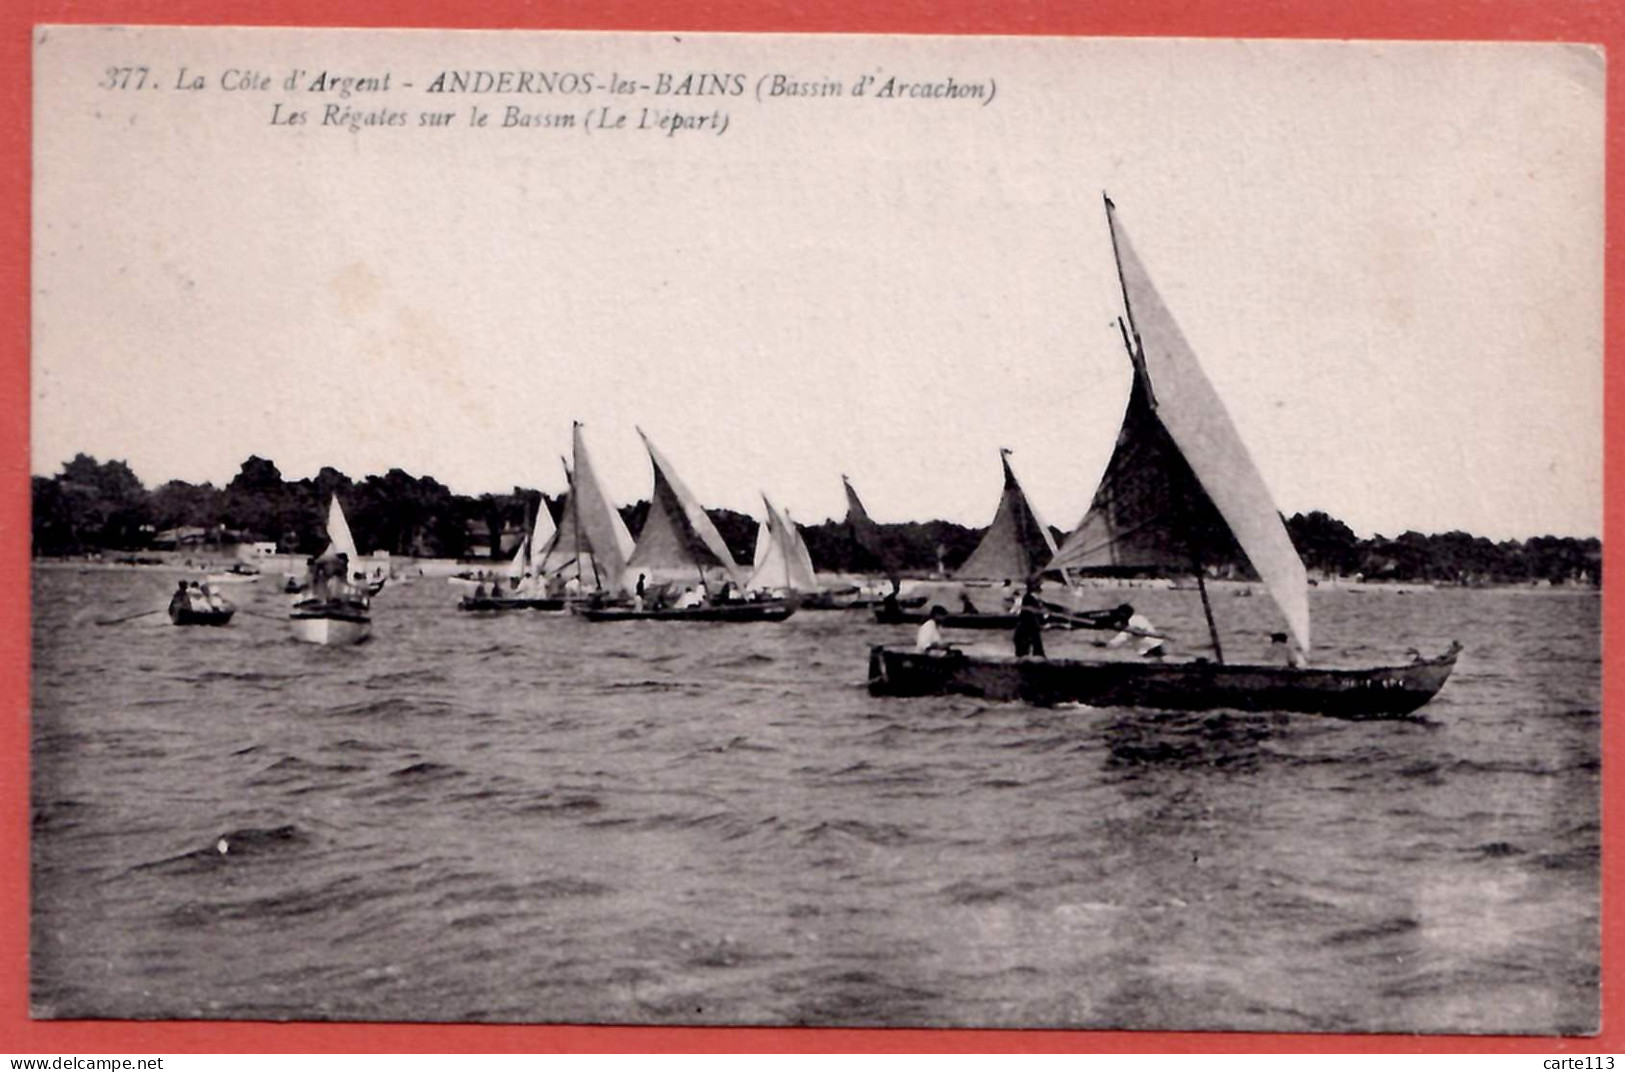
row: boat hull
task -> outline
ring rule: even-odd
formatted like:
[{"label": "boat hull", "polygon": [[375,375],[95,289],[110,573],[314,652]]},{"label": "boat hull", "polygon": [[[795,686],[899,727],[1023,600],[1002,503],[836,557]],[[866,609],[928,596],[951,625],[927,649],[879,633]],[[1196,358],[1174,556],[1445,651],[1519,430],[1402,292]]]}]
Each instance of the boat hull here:
[{"label": "boat hull", "polygon": [[458,610],[471,613],[500,613],[512,611],[529,610],[551,612],[562,612],[568,609],[568,605],[564,597],[552,598],[519,598],[466,596],[458,602]]},{"label": "boat hull", "polygon": [[226,585],[238,585],[255,583],[260,580],[261,575],[256,573],[238,573],[229,571],[225,572],[208,574],[207,579],[211,585],[219,586]]},{"label": "boat hull", "polygon": [[871,694],[888,696],[963,695],[996,700],[1019,700],[1039,705],[1074,703],[1097,707],[1132,707],[1178,710],[1223,709],[1311,713],[1353,719],[1406,717],[1435,697],[1453,670],[1460,647],[1454,644],[1444,656],[1400,666],[1354,669],[1224,665],[1205,662],[1101,661],[1004,656],[972,656],[953,649],[925,652],[879,645],[870,649],[869,688]]},{"label": "boat hull", "polygon": [[578,607],[575,612],[590,622],[637,621],[664,621],[730,623],[777,622],[785,620],[795,612],[796,607],[781,600],[755,603],[720,604],[689,608],[637,609],[630,607]]},{"label": "boat hull", "polygon": [[295,640],[327,646],[346,646],[360,643],[370,637],[371,625],[370,615],[356,604],[339,601],[333,602],[308,601],[296,605],[290,615],[290,626]]},{"label": "boat hull", "polygon": [[223,626],[229,623],[235,612],[234,608],[203,610],[186,607],[170,606],[168,613],[172,624],[179,626]]}]

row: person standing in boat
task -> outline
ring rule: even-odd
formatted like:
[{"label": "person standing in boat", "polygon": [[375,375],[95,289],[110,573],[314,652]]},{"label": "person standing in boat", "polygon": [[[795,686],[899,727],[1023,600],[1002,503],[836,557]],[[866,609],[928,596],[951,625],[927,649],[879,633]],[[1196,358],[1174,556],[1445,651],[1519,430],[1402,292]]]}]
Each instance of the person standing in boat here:
[{"label": "person standing in boat", "polygon": [[644,603],[646,590],[646,575],[640,572],[635,585],[634,608],[641,611],[644,607]]},{"label": "person standing in boat", "polygon": [[947,647],[942,634],[940,623],[947,613],[941,606],[936,606],[931,609],[930,614],[917,630],[915,647],[917,651],[922,652],[943,649]]},{"label": "person standing in boat", "polygon": [[884,616],[884,620],[895,621],[899,619],[902,613],[899,599],[900,587],[900,580],[892,577],[890,591],[885,594],[881,602],[881,608]]},{"label": "person standing in boat", "polygon": [[1029,580],[1019,602],[1018,616],[1014,636],[1015,654],[1019,657],[1029,656],[1046,659],[1042,638],[1042,629],[1047,614],[1040,596],[1042,584],[1041,578],[1035,577]]},{"label": "person standing in boat", "polygon": [[1166,653],[1163,640],[1155,635],[1156,627],[1147,617],[1135,611],[1132,605],[1126,603],[1119,606],[1114,613],[1114,620],[1119,632],[1101,645],[1110,648],[1120,648],[1136,640],[1136,649],[1141,656],[1149,658],[1162,658]]}]

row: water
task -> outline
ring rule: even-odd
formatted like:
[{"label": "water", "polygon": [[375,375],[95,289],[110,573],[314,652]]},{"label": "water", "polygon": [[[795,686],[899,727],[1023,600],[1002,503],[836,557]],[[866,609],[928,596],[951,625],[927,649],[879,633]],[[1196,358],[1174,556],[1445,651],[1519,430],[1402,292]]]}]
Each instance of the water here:
[{"label": "water", "polygon": [[[870,698],[863,688],[867,645],[911,636],[849,613],[800,613],[782,625],[593,624],[535,613],[482,620],[452,611],[456,591],[432,579],[389,588],[376,600],[374,640],[356,649],[323,649],[290,641],[273,592],[236,589],[246,608],[227,629],[174,629],[162,614],[100,629],[89,620],[163,605],[173,575],[43,568],[34,575],[32,999],[45,1017],[1045,1026],[1316,1031],[1582,1033],[1598,1026],[1600,626],[1596,594],[1522,591],[1313,592],[1319,659],[1353,663],[1466,644],[1457,672],[1418,721],[1353,723],[1299,715],[1187,714]],[[1214,600],[1231,659],[1269,658],[1270,603],[1220,590]],[[1160,626],[1188,638],[1204,634],[1194,592],[1126,592]],[[1078,640],[1050,633],[1051,655]]]}]

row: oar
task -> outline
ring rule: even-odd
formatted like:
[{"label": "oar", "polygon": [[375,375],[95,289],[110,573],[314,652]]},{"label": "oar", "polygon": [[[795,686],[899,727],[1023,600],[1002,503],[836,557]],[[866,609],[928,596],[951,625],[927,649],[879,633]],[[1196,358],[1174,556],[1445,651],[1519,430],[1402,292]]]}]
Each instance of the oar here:
[{"label": "oar", "polygon": [[162,613],[168,610],[167,606],[112,619],[96,620],[94,624],[98,626],[108,626],[118,624],[154,614]]},{"label": "oar", "polygon": [[286,615],[273,615],[244,608],[238,607],[236,613],[262,618],[269,620],[281,622],[286,622],[288,619]]}]

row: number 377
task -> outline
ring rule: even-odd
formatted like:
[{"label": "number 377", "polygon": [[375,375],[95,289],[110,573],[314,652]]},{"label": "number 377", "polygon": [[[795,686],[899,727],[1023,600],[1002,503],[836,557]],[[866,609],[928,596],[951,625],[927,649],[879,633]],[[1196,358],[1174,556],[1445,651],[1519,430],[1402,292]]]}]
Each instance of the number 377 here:
[{"label": "number 377", "polygon": [[138,67],[108,67],[104,79],[98,83],[98,87],[109,90],[141,89],[145,86],[150,70],[144,66]]}]

